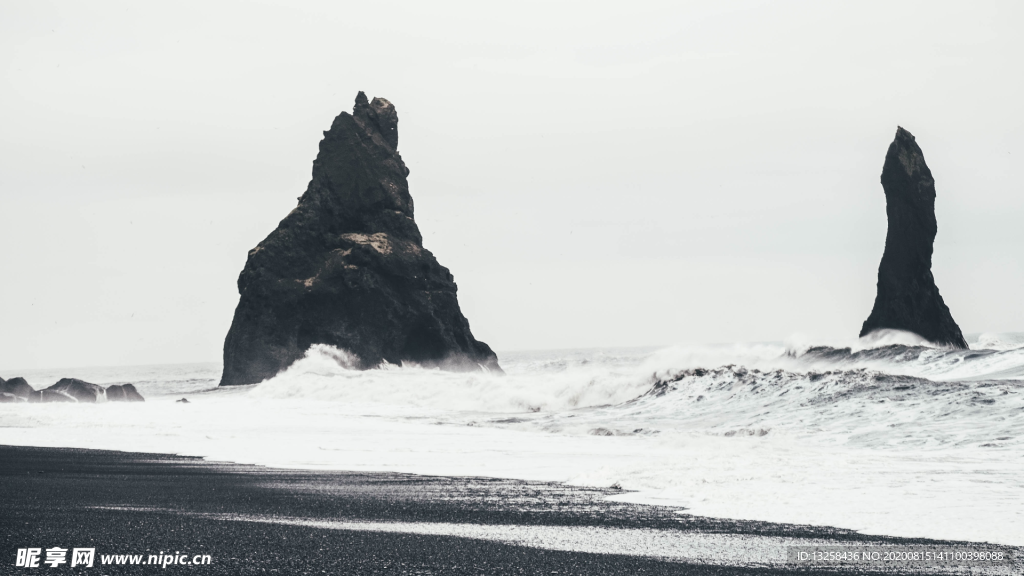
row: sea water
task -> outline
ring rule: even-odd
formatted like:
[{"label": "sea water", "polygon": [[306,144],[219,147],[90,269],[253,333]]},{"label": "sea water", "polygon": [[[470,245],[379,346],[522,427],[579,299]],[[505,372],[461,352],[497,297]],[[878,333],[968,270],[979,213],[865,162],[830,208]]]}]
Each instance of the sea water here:
[{"label": "sea water", "polygon": [[278,467],[501,477],[623,488],[613,499],[681,507],[691,514],[737,519],[834,526],[880,535],[950,539],[1024,545],[1024,334],[985,334],[971,338],[971,351],[935,348],[909,334],[889,333],[844,345],[800,342],[721,345],[682,345],[659,349],[609,349],[500,353],[505,374],[461,373],[388,365],[369,371],[353,370],[347,352],[318,344],[286,371],[260,384],[218,389],[220,365],[208,364],[28,371],[3,377],[25,376],[38,390],[68,375],[104,385],[133,382],[146,398],[145,404],[0,404],[0,444],[107,449],[178,454]]}]

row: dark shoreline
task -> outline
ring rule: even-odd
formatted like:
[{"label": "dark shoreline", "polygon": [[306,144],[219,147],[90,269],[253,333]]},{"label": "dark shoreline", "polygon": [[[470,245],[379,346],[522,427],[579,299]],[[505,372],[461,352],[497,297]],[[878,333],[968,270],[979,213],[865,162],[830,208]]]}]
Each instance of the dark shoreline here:
[{"label": "dark shoreline", "polygon": [[577,552],[457,536],[325,527],[308,523],[355,522],[442,523],[491,526],[644,529],[670,534],[732,535],[826,540],[838,544],[951,544],[932,540],[877,537],[835,528],[714,519],[687,515],[674,508],[609,502],[604,498],[619,491],[502,479],[416,476],[407,474],[287,470],[206,461],[200,458],[94,450],[0,446],[0,518],[5,526],[0,536],[0,573],[27,573],[13,565],[18,547],[95,547],[99,554],[209,553],[214,561],[208,566],[99,566],[86,570],[62,566],[53,573],[136,574],[167,570],[184,574],[759,574],[867,573],[734,562],[728,565],[708,565],[641,555]]}]

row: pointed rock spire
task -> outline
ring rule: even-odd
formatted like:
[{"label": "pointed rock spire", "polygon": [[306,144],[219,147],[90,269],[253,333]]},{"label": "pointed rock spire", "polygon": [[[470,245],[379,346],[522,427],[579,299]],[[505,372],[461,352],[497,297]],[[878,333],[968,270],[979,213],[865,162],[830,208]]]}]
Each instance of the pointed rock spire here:
[{"label": "pointed rock spire", "polygon": [[872,312],[864,323],[860,334],[861,338],[878,329],[896,329],[915,333],[931,342],[956,348],[967,348],[966,341],[939,293],[931,271],[933,244],[937,229],[934,207],[936,195],[933,178],[914,136],[899,126],[894,141],[890,144],[884,163],[881,181],[886,198],[888,225],[885,248],[879,268],[876,298]]}]

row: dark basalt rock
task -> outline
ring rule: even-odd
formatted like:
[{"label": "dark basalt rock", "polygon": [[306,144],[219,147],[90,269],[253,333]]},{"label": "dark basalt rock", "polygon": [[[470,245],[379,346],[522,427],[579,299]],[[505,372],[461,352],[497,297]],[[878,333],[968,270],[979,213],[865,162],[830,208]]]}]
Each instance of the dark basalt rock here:
[{"label": "dark basalt rock", "polygon": [[225,341],[222,385],[252,384],[270,378],[303,356],[312,344],[328,344],[355,354],[358,369],[405,362],[454,370],[500,370],[495,353],[472,335],[468,322],[459,309],[453,276],[422,245],[422,238],[413,217],[413,203],[406,180],[409,173],[398,152],[397,113],[391,103],[379,97],[370,102],[360,91],[352,114],[341,113],[321,140],[311,180],[297,207],[251,252],[237,282],[241,298]]},{"label": "dark basalt rock", "polygon": [[37,391],[32,388],[24,378],[19,377],[6,381],[0,380],[0,402],[26,401],[31,402],[73,402],[94,403],[102,400],[137,402],[145,401],[132,384],[114,385],[107,388],[77,379],[69,378],[62,379],[55,384],[45,389]]},{"label": "dark basalt rock", "polygon": [[28,402],[39,403],[39,402],[48,403],[71,402],[77,402],[76,398],[73,397],[66,393],[49,389],[45,389],[34,392],[28,399]]},{"label": "dark basalt rock", "polygon": [[18,398],[28,399],[35,391],[27,382],[23,377],[17,377],[6,381],[0,381],[0,393],[6,393]]},{"label": "dark basalt rock", "polygon": [[79,402],[86,403],[95,403],[104,395],[104,387],[73,378],[63,378],[53,385],[43,390],[45,392],[51,392],[63,394],[70,397]]},{"label": "dark basalt rock", "polygon": [[888,224],[885,248],[879,269],[876,298],[872,312],[864,323],[860,334],[861,338],[878,329],[896,329],[915,333],[933,343],[964,349],[968,348],[962,333],[940,295],[931,272],[933,244],[937,229],[934,207],[936,195],[932,175],[912,134],[899,126],[894,140],[888,149],[881,177],[881,182],[886,196]]},{"label": "dark basalt rock", "polygon": [[107,401],[126,402],[143,402],[144,398],[131,383],[120,385],[111,385],[105,389]]}]

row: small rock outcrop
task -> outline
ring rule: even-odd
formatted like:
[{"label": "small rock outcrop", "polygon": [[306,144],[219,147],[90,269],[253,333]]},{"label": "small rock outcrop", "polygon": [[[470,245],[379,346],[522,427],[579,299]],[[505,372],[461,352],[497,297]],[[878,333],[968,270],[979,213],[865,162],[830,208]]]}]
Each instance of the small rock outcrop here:
[{"label": "small rock outcrop", "polygon": [[397,112],[392,104],[381,97],[369,101],[360,91],[352,114],[341,112],[321,140],[310,183],[295,208],[266,239],[252,250],[238,280],[240,299],[225,341],[222,386],[258,383],[277,374],[302,357],[312,344],[327,344],[353,353],[361,370],[406,362],[452,370],[500,370],[495,353],[474,338],[458,304],[454,278],[422,244],[422,238],[413,217],[413,201],[406,181],[409,172],[398,152]]},{"label": "small rock outcrop", "polygon": [[142,402],[145,400],[142,396],[131,383],[120,385],[112,385],[106,388],[105,392],[107,401],[136,402]]},{"label": "small rock outcrop", "polygon": [[959,327],[953,319],[937,288],[931,271],[933,244],[937,231],[934,207],[936,195],[933,178],[914,136],[900,126],[887,153],[881,177],[881,181],[886,198],[888,225],[885,247],[879,269],[876,298],[872,312],[864,323],[859,336],[865,336],[876,330],[892,329],[912,332],[933,343],[963,349],[968,347]]},{"label": "small rock outcrop", "polygon": [[57,403],[68,402],[73,403],[78,401],[73,397],[63,392],[47,389],[43,389],[33,393],[29,398],[27,402],[41,403]]},{"label": "small rock outcrop", "polygon": [[53,385],[49,387],[38,391],[33,389],[24,378],[18,377],[5,381],[0,377],[0,403],[21,402],[66,402],[93,403],[105,401],[116,401],[141,402],[145,401],[143,397],[132,384],[115,385],[105,388],[99,385],[72,378],[63,378]]},{"label": "small rock outcrop", "polygon": [[27,400],[35,391],[27,382],[23,377],[17,377],[6,381],[0,380],[0,393],[7,394],[16,398]]},{"label": "small rock outcrop", "polygon": [[44,391],[63,394],[72,398],[77,402],[94,403],[104,398],[104,387],[73,378],[63,378],[53,385],[45,389]]}]

